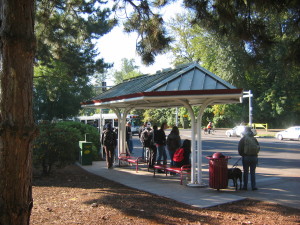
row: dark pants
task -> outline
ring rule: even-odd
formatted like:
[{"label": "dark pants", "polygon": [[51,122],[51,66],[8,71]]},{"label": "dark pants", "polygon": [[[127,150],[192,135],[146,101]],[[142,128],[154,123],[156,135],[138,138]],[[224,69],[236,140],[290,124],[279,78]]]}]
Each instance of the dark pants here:
[{"label": "dark pants", "polygon": [[128,149],[130,153],[131,154],[133,150],[133,144],[132,139],[127,139],[129,140],[126,140],[128,148]]},{"label": "dark pants", "polygon": [[158,156],[157,160],[158,164],[161,164],[162,157],[163,159],[163,164],[166,165],[167,163],[167,156],[166,152],[165,147],[164,145],[159,145],[157,146],[158,152]]},{"label": "dark pants", "polygon": [[244,187],[246,190],[248,183],[248,179],[249,169],[250,167],[251,186],[253,188],[251,189],[256,188],[256,181],[255,172],[258,159],[257,156],[244,156],[242,159],[244,173],[243,175]]},{"label": "dark pants", "polygon": [[114,153],[115,155],[114,151],[115,147],[113,146],[104,146],[106,154],[106,158],[107,166],[108,168],[112,168],[114,160]]},{"label": "dark pants", "polygon": [[171,166],[174,166],[173,155],[174,157],[175,151],[171,150],[168,150],[171,162],[170,163]]},{"label": "dark pants", "polygon": [[156,146],[152,146],[148,149],[150,149],[150,156],[149,163],[149,167],[153,167],[156,162],[157,151],[157,147]]}]

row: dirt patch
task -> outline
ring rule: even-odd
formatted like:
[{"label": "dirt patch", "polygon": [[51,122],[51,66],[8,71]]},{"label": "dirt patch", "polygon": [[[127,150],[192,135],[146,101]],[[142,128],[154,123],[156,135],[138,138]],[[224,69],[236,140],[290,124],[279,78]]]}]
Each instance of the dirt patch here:
[{"label": "dirt patch", "polygon": [[31,217],[31,224],[121,224],[285,224],[300,224],[300,210],[266,202],[249,199],[229,204],[226,204],[206,209],[201,209],[180,203],[173,200],[134,189],[128,187],[89,173],[77,166],[73,165],[60,170],[56,170],[54,174],[49,177],[34,177],[33,190],[34,205]]}]

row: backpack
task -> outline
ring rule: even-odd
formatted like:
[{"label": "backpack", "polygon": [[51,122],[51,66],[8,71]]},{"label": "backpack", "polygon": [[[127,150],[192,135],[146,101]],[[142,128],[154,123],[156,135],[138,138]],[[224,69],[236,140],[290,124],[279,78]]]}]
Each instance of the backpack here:
[{"label": "backpack", "polygon": [[115,137],[113,131],[105,131],[104,133],[103,140],[104,146],[114,146],[115,144]]},{"label": "backpack", "polygon": [[244,143],[244,154],[250,156],[256,156],[258,153],[260,149],[259,145],[257,143],[256,139],[253,137],[245,136]]},{"label": "backpack", "polygon": [[184,157],[184,150],[183,148],[179,148],[178,151],[177,149],[173,156],[173,161],[175,162],[179,162],[183,161]]},{"label": "backpack", "polygon": [[150,137],[150,132],[146,129],[142,132],[141,137],[141,139],[140,139],[143,144],[144,147],[150,147],[151,138]]}]

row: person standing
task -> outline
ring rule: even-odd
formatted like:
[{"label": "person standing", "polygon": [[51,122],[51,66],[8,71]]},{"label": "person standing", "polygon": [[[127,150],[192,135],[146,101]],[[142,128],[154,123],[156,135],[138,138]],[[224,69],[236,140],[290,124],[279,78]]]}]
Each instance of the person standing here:
[{"label": "person standing", "polygon": [[171,131],[167,138],[166,142],[169,154],[171,161],[170,165],[172,166],[174,165],[173,160],[173,156],[175,152],[179,147],[180,149],[181,143],[181,139],[179,134],[179,130],[177,126],[174,126]]},{"label": "person standing", "polygon": [[101,142],[104,147],[106,155],[106,160],[108,169],[112,169],[113,168],[114,154],[115,154],[114,151],[117,145],[117,140],[116,133],[113,131],[112,126],[109,122],[106,126],[106,128],[103,133],[102,135]]},{"label": "person standing", "polygon": [[143,160],[148,161],[149,159],[149,151],[151,139],[150,137],[150,133],[152,129],[151,128],[151,124],[149,121],[141,134],[140,140],[142,144],[143,148],[142,152],[142,156]]},{"label": "person standing", "polygon": [[126,140],[128,148],[128,149],[131,156],[133,149],[132,134],[131,127],[131,123],[129,122],[127,122],[126,127]]},{"label": "person standing", "polygon": [[147,122],[146,121],[143,125],[143,126],[140,127],[139,132],[139,139],[141,139],[141,135],[144,130],[147,126]]},{"label": "person standing", "polygon": [[244,132],[244,136],[239,142],[238,147],[238,151],[239,153],[242,157],[243,171],[244,169],[243,180],[244,184],[243,186],[243,190],[247,190],[249,169],[250,168],[251,185],[252,189],[253,190],[257,190],[255,173],[256,167],[258,160],[258,154],[260,150],[260,148],[259,144],[257,140],[254,136],[253,132],[252,132],[250,127],[246,127]]},{"label": "person standing", "polygon": [[166,122],[162,123],[161,127],[157,132],[157,134],[155,140],[158,152],[158,156],[157,161],[158,164],[162,164],[161,163],[163,157],[163,164],[166,165],[167,163],[167,157],[165,148],[166,144],[166,138],[165,131],[163,131],[167,128],[167,124],[165,123]]},{"label": "person standing", "polygon": [[150,133],[150,148],[149,146],[150,151],[149,164],[149,168],[153,168],[153,167],[156,162],[157,153],[157,149],[155,141],[155,138],[157,134],[157,125],[154,125],[152,131]]}]

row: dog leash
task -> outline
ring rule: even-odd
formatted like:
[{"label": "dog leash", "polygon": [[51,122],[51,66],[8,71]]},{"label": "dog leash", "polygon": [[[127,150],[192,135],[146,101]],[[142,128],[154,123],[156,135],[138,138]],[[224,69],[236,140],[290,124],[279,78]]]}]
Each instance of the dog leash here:
[{"label": "dog leash", "polygon": [[237,161],[232,167],[233,168],[237,166],[239,161],[243,158],[241,156]]}]

